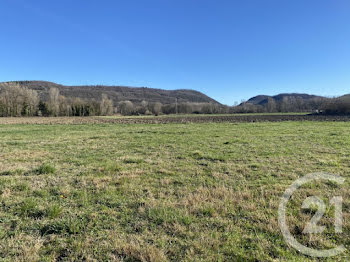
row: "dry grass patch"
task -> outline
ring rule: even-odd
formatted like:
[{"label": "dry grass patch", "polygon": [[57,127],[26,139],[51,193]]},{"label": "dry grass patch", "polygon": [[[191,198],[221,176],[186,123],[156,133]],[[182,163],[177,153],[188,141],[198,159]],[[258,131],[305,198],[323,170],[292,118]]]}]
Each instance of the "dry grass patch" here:
[{"label": "dry grass patch", "polygon": [[[281,234],[277,221],[277,211],[280,199],[285,189],[296,179],[308,173],[321,171],[340,174],[348,180],[350,168],[348,164],[350,141],[349,123],[331,122],[236,123],[168,124],[107,124],[108,121],[120,121],[120,119],[48,119],[14,119],[10,121],[40,121],[54,125],[0,125],[0,248],[0,260],[9,261],[60,261],[279,261],[316,261],[287,246]],[[344,223],[344,235],[335,235],[330,231],[324,236],[305,237],[299,233],[313,213],[300,211],[300,206],[304,197],[311,194],[318,194],[328,199],[332,191],[326,191],[328,187],[344,197],[344,220],[348,221],[350,202],[349,182],[339,189],[328,184],[308,187],[301,194],[297,195],[289,207],[291,229],[307,246],[328,247],[336,243],[343,243],[349,248],[348,234],[350,229],[349,222]],[[327,210],[323,223],[332,229],[332,210]],[[85,121],[107,121],[102,124],[83,124]],[[348,253],[334,260],[348,260]],[[64,125],[56,125],[57,121],[69,121]],[[79,125],[69,123],[81,121]]]}]

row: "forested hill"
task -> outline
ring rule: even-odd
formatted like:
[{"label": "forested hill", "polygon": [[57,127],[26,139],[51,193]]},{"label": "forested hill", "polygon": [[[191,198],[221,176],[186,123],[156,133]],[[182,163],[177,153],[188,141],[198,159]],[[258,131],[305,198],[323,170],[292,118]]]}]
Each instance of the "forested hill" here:
[{"label": "forested hill", "polygon": [[264,105],[268,103],[269,99],[273,99],[273,101],[277,102],[281,102],[286,99],[291,100],[297,100],[305,102],[318,99],[325,99],[325,97],[318,96],[314,95],[305,94],[293,93],[286,93],[282,94],[279,94],[274,96],[260,95],[250,98],[246,103],[252,104],[255,105]]},{"label": "forested hill", "polygon": [[111,86],[66,86],[50,82],[42,81],[14,81],[8,83],[14,83],[22,87],[36,90],[44,101],[47,99],[49,93],[49,89],[53,87],[59,89],[61,95],[68,97],[81,98],[87,100],[91,99],[100,100],[102,94],[106,94],[116,104],[121,101],[129,100],[135,104],[139,104],[144,100],[151,103],[155,102],[159,102],[163,104],[174,104],[177,98],[178,103],[190,102],[197,103],[210,103],[219,104],[218,102],[198,91],[181,89],[177,90],[166,90],[141,87]]}]

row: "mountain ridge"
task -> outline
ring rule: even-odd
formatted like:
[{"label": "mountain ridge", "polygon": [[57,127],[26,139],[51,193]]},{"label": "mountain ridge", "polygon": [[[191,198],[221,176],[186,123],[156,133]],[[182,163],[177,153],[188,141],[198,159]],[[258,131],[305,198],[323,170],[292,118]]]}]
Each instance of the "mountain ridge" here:
[{"label": "mountain ridge", "polygon": [[61,95],[68,97],[71,97],[85,99],[91,99],[100,100],[102,94],[107,94],[113,101],[115,103],[122,101],[128,100],[136,104],[140,104],[144,100],[151,103],[158,102],[165,104],[169,104],[177,102],[180,103],[190,102],[195,103],[211,103],[221,105],[219,102],[199,91],[188,89],[184,89],[168,90],[145,87],[115,86],[105,85],[64,85],[52,82],[39,80],[23,80],[19,81],[13,81],[1,82],[4,83],[13,83],[19,85],[20,87],[24,87],[38,91],[40,98],[46,101],[50,87],[59,89]]},{"label": "mountain ridge", "polygon": [[319,99],[325,99],[326,97],[314,95],[303,93],[281,93],[273,96],[265,95],[258,95],[251,98],[244,103],[246,103],[256,105],[264,105],[268,103],[268,99],[272,99],[276,101],[281,101],[285,98],[296,98],[304,100]]}]

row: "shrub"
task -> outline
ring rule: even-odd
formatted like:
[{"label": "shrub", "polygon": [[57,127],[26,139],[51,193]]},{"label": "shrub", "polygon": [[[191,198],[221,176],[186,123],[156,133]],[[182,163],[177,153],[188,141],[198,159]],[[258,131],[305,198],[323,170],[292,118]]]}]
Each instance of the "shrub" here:
[{"label": "shrub", "polygon": [[36,172],[34,173],[41,174],[52,174],[56,172],[56,168],[50,164],[46,163],[43,164],[35,170]]}]

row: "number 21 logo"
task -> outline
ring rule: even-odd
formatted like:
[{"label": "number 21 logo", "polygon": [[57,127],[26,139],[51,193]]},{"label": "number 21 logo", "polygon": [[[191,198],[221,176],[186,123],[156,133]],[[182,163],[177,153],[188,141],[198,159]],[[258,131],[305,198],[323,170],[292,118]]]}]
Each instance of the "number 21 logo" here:
[{"label": "number 21 logo", "polygon": [[[324,201],[320,198],[315,196],[311,196],[304,200],[302,207],[304,209],[309,209],[316,205],[318,209],[314,216],[312,218],[307,224],[303,231],[304,234],[319,234],[324,232],[326,226],[321,226],[317,225],[322,218],[326,212],[326,205]],[[343,219],[342,208],[342,204],[343,200],[341,196],[331,198],[330,205],[335,207],[335,217],[334,224],[336,233],[342,233],[342,225]]]},{"label": "number 21 logo", "polygon": [[[292,196],[302,185],[316,181],[323,180],[332,182],[341,185],[344,183],[345,179],[336,175],[325,173],[313,173],[298,179],[285,191],[281,199],[278,212],[278,220],[281,231],[286,242],[291,246],[303,254],[314,257],[331,257],[336,256],[347,250],[343,244],[330,249],[319,250],[308,247],[298,242],[291,233],[288,227],[286,216],[287,205]],[[319,234],[325,231],[326,227],[318,225],[318,224],[326,212],[327,208],[325,202],[320,198],[316,196],[312,196],[305,199],[302,205],[302,209],[313,209],[316,205],[317,211],[306,225],[303,231],[304,234]],[[330,199],[330,205],[334,206],[335,214],[334,225],[335,233],[342,233],[343,215],[342,208],[343,198],[340,196],[336,196]]]}]

